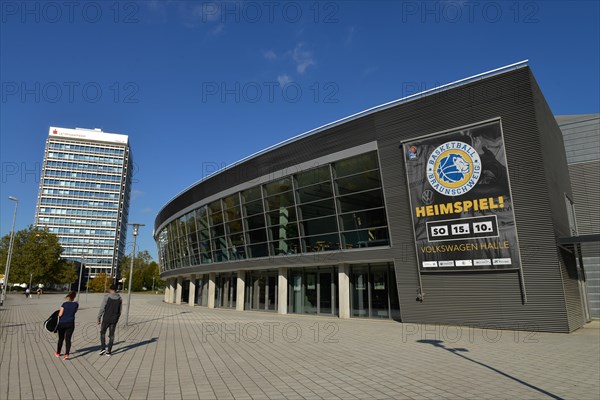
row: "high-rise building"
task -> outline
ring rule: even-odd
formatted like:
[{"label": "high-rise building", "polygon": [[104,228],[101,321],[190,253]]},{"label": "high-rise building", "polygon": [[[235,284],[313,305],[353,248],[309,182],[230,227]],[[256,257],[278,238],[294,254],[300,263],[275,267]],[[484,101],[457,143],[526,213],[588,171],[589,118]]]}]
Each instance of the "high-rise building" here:
[{"label": "high-rise building", "polygon": [[40,227],[44,227],[58,236],[63,249],[63,258],[82,263],[87,267],[85,272],[92,278],[101,272],[117,274],[119,261],[124,254],[125,248],[132,169],[132,161],[127,135],[107,133],[99,129],[71,129],[56,127],[50,127],[46,145],[36,209],[35,224]]}]

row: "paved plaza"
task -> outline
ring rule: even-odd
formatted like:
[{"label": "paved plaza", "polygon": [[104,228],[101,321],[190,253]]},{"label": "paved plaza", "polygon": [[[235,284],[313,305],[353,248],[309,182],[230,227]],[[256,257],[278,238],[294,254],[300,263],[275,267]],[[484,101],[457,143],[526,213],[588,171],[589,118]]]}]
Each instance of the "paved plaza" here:
[{"label": "paved plaza", "polygon": [[466,398],[471,399],[544,399],[549,398],[600,399],[600,346],[599,323],[595,321],[572,334],[559,334],[475,329],[466,327],[403,324],[395,322],[274,314],[262,312],[243,312],[163,303],[163,295],[133,295],[128,327],[123,316],[117,331],[116,344],[111,357],[99,356],[98,328],[95,321],[101,299],[98,294],[82,295],[70,360],[55,358],[56,335],[43,331],[42,322],[62,303],[63,295],[47,294],[38,299],[12,294],[0,311],[0,399],[406,399]]}]

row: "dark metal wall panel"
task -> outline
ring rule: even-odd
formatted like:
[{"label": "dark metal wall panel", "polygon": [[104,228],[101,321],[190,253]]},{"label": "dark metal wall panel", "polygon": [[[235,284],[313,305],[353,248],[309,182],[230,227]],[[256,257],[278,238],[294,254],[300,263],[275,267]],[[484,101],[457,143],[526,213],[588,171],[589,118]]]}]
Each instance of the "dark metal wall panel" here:
[{"label": "dark metal wall panel", "polygon": [[[573,199],[563,135],[533,76],[531,75],[534,102],[536,109],[536,116],[541,139],[542,156],[548,188],[550,195],[550,209],[556,238],[572,235],[568,218],[566,196]],[[583,326],[585,322],[582,305],[582,299],[577,271],[575,254],[561,249],[557,252],[562,277],[569,327],[570,332]]]},{"label": "dark metal wall panel", "polygon": [[[529,68],[523,68],[442,93],[405,104],[376,114],[375,120],[390,226],[403,321],[471,324],[511,328],[529,328],[565,332],[569,329],[561,272],[557,255],[550,197],[557,193],[549,193],[542,153],[542,138],[537,123]],[[414,244],[409,251],[396,248],[396,243],[414,243],[402,153],[398,147],[401,141],[498,117],[502,120],[517,223],[528,302],[523,305],[517,272],[472,273],[423,273],[422,280],[426,295],[423,304],[415,301],[418,285]]]},{"label": "dark metal wall panel", "polygon": [[573,199],[575,203],[577,226],[579,235],[594,234],[600,233],[600,161],[592,161],[583,163],[573,164],[569,166],[569,170],[573,194]]}]

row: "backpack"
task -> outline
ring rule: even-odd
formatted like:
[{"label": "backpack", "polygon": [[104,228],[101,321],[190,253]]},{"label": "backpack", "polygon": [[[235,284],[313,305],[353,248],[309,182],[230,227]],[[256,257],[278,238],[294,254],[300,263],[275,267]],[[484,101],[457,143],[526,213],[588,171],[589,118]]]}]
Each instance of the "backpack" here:
[{"label": "backpack", "polygon": [[44,322],[44,326],[47,331],[53,333],[57,332],[59,323],[59,318],[58,313],[59,315],[59,310],[56,310],[56,311],[52,313],[50,317]]}]

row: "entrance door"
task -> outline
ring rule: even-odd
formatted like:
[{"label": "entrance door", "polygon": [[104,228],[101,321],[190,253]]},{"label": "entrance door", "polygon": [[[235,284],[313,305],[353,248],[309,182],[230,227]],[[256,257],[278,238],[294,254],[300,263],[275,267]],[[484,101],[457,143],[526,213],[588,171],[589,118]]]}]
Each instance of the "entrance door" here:
[{"label": "entrance door", "polygon": [[332,285],[333,281],[332,276],[332,270],[320,270],[319,273],[319,314],[332,314],[333,308],[333,294]]},{"label": "entrance door", "polygon": [[311,270],[305,270],[305,283],[304,306],[304,313],[311,314],[318,314],[318,292],[317,283],[318,275],[317,270]]}]

